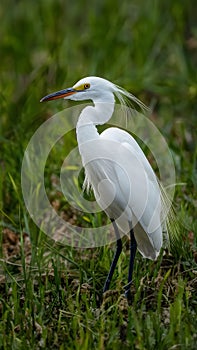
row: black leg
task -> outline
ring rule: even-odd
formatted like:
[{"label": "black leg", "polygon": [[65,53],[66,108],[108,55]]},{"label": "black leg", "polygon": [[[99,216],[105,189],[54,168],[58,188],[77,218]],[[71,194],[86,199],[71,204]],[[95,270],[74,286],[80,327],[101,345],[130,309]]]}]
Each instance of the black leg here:
[{"label": "black leg", "polygon": [[130,287],[132,283],[132,277],[134,265],[134,261],[137,247],[137,244],[135,238],[133,229],[131,225],[130,224],[131,229],[130,230],[130,260],[129,267],[128,280],[128,284],[124,287],[125,291],[125,297],[126,295],[127,299],[131,299],[131,296]]},{"label": "black leg", "polygon": [[112,263],[111,264],[110,270],[104,285],[103,292],[103,293],[107,291],[109,288],[112,277],[116,266],[121,252],[122,250],[122,242],[119,233],[118,228],[114,220],[111,219],[113,225],[117,240],[117,246]]}]

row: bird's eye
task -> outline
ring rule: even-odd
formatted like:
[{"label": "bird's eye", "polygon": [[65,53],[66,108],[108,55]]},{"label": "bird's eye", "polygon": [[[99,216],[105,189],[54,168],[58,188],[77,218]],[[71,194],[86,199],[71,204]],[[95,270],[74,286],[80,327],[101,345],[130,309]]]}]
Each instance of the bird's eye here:
[{"label": "bird's eye", "polygon": [[84,89],[86,89],[90,88],[90,84],[86,83],[85,85],[84,83]]}]

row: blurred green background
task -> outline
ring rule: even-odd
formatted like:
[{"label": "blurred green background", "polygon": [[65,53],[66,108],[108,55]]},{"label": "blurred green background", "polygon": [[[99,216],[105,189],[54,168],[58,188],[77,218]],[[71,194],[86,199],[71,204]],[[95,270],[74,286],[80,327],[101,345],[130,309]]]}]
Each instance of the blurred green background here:
[{"label": "blurred green background", "polygon": [[153,120],[166,138],[175,159],[178,182],[186,182],[190,192],[196,185],[195,153],[197,109],[196,101],[197,93],[197,28],[196,24],[197,12],[195,1],[142,1],[104,1],[96,2],[83,1],[71,3],[67,1],[20,1],[2,0],[0,8],[1,30],[1,106],[0,137],[2,157],[1,170],[1,202],[11,214],[16,206],[15,199],[10,197],[9,172],[20,187],[20,165],[25,147],[38,126],[47,118],[65,106],[61,103],[42,105],[38,102],[45,94],[70,86],[84,76],[95,75],[109,79],[136,95],[154,108]]},{"label": "blurred green background", "polygon": [[[17,232],[27,231],[29,224],[31,228],[29,235],[38,231],[29,218],[23,202],[20,186],[20,168],[24,152],[30,138],[41,124],[56,112],[67,106],[62,101],[49,104],[40,104],[39,99],[48,93],[71,86],[82,77],[94,75],[106,78],[123,87],[134,94],[146,104],[152,106],[154,114],[150,117],[163,134],[171,150],[176,166],[177,182],[183,184],[176,189],[175,204],[176,212],[185,224],[184,233],[185,237],[176,253],[176,261],[172,262],[173,280],[184,279],[178,267],[182,263],[189,272],[181,286],[191,286],[186,297],[182,287],[178,288],[175,294],[176,298],[168,303],[172,325],[163,323],[159,331],[155,333],[155,327],[161,320],[159,314],[147,313],[146,324],[143,329],[143,313],[146,309],[145,304],[141,304],[144,311],[139,315],[134,308],[129,317],[136,338],[128,337],[124,327],[124,342],[118,342],[115,335],[123,328],[117,323],[110,326],[106,319],[95,325],[89,309],[83,321],[87,320],[87,325],[94,328],[94,334],[86,332],[80,337],[77,321],[73,325],[78,341],[72,344],[72,335],[69,339],[74,348],[91,349],[118,348],[123,344],[124,348],[149,349],[157,348],[168,349],[177,343],[177,349],[195,349],[195,315],[193,311],[196,305],[195,279],[196,263],[197,229],[196,225],[197,187],[196,141],[197,123],[197,8],[195,0],[130,0],[122,1],[112,0],[102,1],[24,0],[1,0],[0,9],[0,175],[0,195],[1,223],[3,228],[8,227]],[[15,274],[7,271],[5,267],[5,275],[10,274],[15,292],[13,299],[8,295],[9,283],[3,287],[3,320],[1,334],[8,334],[4,339],[0,337],[1,346],[5,349],[19,349],[31,347],[42,348],[34,334],[36,327],[32,328],[31,340],[28,344],[25,339],[25,329],[18,331],[23,340],[17,343],[15,328],[20,321],[16,314],[12,320],[13,300],[20,312],[21,294],[26,293],[25,309],[35,313],[34,317],[43,329],[43,347],[64,349],[61,332],[66,323],[58,322],[60,328],[55,331],[49,314],[45,315],[46,306],[44,296],[49,287],[46,282],[46,290],[39,294],[43,296],[40,300],[34,289],[34,281],[29,288],[30,280],[25,279],[25,290],[15,282]],[[91,265],[87,269],[95,282],[92,270],[97,270],[98,274],[97,281],[101,290],[105,267],[110,260],[96,267]],[[47,173],[52,174],[57,163],[64,159],[64,147],[58,156],[56,151]],[[161,311],[163,289],[155,298],[159,304],[157,311]],[[106,344],[103,334],[110,331],[112,335]],[[31,263],[38,264],[37,256],[34,250]],[[35,309],[30,302],[33,297],[40,306]],[[78,305],[77,320],[83,315],[83,310]],[[53,260],[54,271],[58,271],[59,266],[56,260]],[[60,281],[55,274],[54,289]],[[122,319],[115,308],[115,319]],[[141,270],[136,281],[140,286]],[[182,316],[180,304],[185,307],[185,312]],[[85,278],[80,269],[80,282]],[[22,281],[26,269],[23,264]],[[152,279],[150,268],[147,279]],[[149,264],[143,261],[138,257],[140,264]],[[48,332],[44,326],[50,324]],[[52,337],[56,333],[56,344]],[[168,300],[169,295],[165,294],[164,299]],[[103,278],[99,280],[99,271]],[[51,179],[47,181],[50,188]],[[144,298],[148,297],[145,290]],[[188,322],[193,319],[190,327]],[[126,269],[129,264],[125,262]],[[162,287],[166,284],[164,279]],[[73,291],[71,287],[71,299]],[[23,314],[25,320],[26,311]]]}]

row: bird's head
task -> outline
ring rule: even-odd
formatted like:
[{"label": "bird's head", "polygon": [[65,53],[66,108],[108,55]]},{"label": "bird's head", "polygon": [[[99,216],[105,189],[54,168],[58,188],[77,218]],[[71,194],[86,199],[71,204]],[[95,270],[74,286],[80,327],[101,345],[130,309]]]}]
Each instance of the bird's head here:
[{"label": "bird's head", "polygon": [[87,77],[80,80],[72,87],[52,93],[44,97],[39,101],[41,102],[48,101],[62,98],[77,101],[89,100],[98,101],[105,101],[106,98],[115,91],[116,85],[105,79],[99,77],[95,77],[91,76],[93,77]]},{"label": "bird's head", "polygon": [[89,76],[80,80],[72,87],[55,92],[48,95],[42,98],[40,102],[48,101],[62,98],[77,101],[91,100],[94,102],[108,102],[112,103],[115,101],[114,94],[120,102],[121,105],[127,105],[133,107],[133,103],[139,106],[141,110],[150,112],[148,107],[146,106],[138,99],[135,96],[124,89],[103,78],[93,76]]}]

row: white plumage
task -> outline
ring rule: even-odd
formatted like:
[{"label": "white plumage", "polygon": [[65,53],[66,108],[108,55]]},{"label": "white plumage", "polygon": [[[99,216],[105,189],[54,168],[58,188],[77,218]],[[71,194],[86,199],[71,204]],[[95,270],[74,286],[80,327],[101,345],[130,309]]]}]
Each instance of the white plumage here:
[{"label": "white plumage", "polygon": [[[115,96],[118,98],[121,104],[125,104],[128,98],[143,108],[146,108],[137,98],[123,89],[104,79],[96,77],[88,77],[82,79],[71,88],[54,93],[45,97],[40,101],[46,101],[59,98],[71,99],[76,101],[89,100],[93,100],[93,106],[88,106],[83,109],[79,118],[76,128],[78,145],[86,175],[84,186],[88,188],[91,186],[94,192],[96,200],[100,206],[113,221],[116,233],[117,235],[117,227],[124,234],[130,233],[131,228],[131,224],[134,229],[134,235],[133,242],[136,240],[138,249],[145,258],[156,259],[162,246],[162,234],[161,213],[163,209],[163,204],[159,184],[150,164],[135,139],[127,132],[118,128],[109,128],[100,134],[98,132],[96,126],[107,122],[111,117],[114,111],[115,100]],[[109,288],[105,286],[104,291]]]}]

